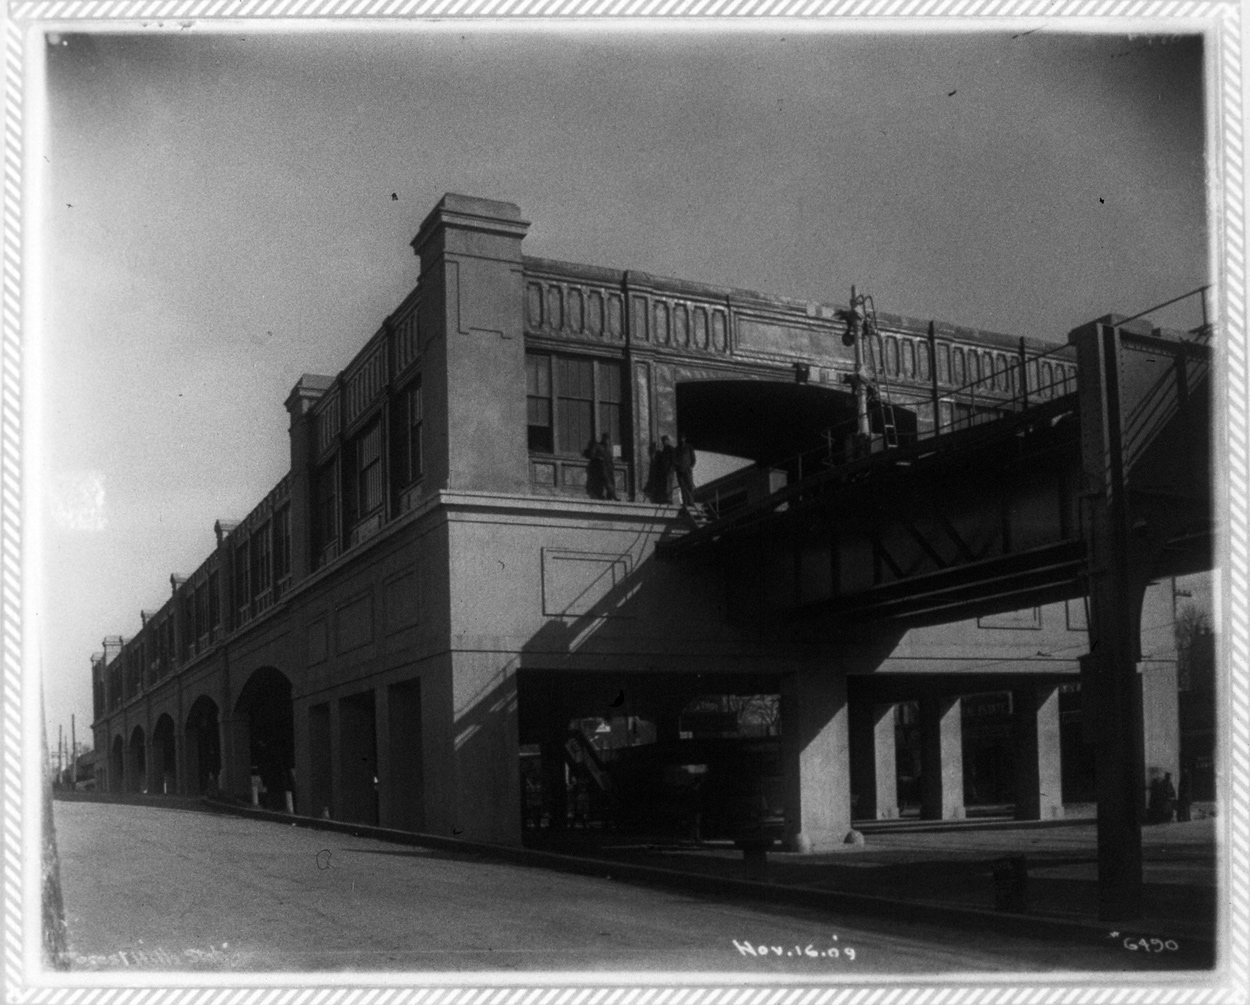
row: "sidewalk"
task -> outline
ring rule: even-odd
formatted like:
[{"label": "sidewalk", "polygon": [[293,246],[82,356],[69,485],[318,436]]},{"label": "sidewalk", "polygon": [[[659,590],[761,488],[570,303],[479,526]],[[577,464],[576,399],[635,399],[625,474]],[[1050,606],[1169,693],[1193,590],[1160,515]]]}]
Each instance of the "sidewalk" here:
[{"label": "sidewalk", "polygon": [[[995,912],[995,868],[1008,858],[1024,857],[1027,870],[1024,913],[1031,917],[1098,927],[1096,822],[1088,816],[1070,820],[1032,823],[1003,818],[945,822],[911,820],[857,823],[865,843],[825,853],[803,855],[772,851],[763,867],[752,867],[729,842],[689,843],[629,843],[628,839],[590,832],[572,832],[554,839],[529,842],[535,849],[777,885],[889,899],[904,905]],[[1216,819],[1204,818],[1192,822],[1143,826],[1144,918],[1125,927],[1136,934],[1215,941],[1217,900]]]}]

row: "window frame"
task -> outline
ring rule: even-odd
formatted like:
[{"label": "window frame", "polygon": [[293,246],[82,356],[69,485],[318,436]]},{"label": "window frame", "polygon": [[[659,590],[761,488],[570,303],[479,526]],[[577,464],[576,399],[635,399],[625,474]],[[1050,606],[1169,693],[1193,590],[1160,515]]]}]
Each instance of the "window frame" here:
[{"label": "window frame", "polygon": [[[624,447],[623,416],[625,401],[625,369],[622,360],[547,351],[526,351],[527,397],[527,446],[530,455],[560,458],[582,457],[591,441],[598,442],[606,431],[614,446]],[[589,407],[590,436],[585,437],[587,442],[565,443],[570,437],[568,427],[570,423],[562,420],[561,401]],[[590,364],[589,395],[561,392],[582,391],[582,388],[561,389],[561,368],[556,364],[562,361],[568,364]],[[545,369],[547,394],[535,394],[530,378],[532,363],[537,363],[540,369]],[[536,414],[530,404],[536,401],[545,401],[549,424],[544,426],[529,422]],[[546,429],[550,437],[550,450],[544,445],[535,445],[534,429]],[[614,399],[608,388],[608,373],[614,373],[615,391]]]},{"label": "window frame", "polygon": [[417,375],[393,397],[390,411],[391,427],[390,445],[391,463],[391,482],[396,498],[424,477],[424,402],[421,375]]}]

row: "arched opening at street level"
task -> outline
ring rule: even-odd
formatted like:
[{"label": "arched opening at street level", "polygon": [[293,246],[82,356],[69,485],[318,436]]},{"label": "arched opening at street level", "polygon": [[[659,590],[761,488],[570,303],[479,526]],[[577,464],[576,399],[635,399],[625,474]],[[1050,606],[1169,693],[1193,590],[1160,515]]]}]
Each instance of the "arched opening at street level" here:
[{"label": "arched opening at street level", "polygon": [[152,761],[150,777],[150,783],[153,790],[162,794],[175,794],[178,790],[176,764],[175,724],[171,716],[162,713],[153,730],[152,743]]},{"label": "arched opening at street level", "polygon": [[146,771],[147,767],[146,758],[146,736],[142,727],[136,726],[132,732],[126,752],[125,789],[129,792],[146,792],[148,788]]},{"label": "arched opening at street level", "polygon": [[124,769],[125,765],[124,752],[124,742],[121,734],[114,737],[109,753],[107,787],[110,792],[122,792],[125,788],[125,780]]},{"label": "arched opening at street level", "polygon": [[275,810],[286,810],[288,792],[294,809],[295,788],[293,776],[294,756],[294,726],[291,681],[274,667],[265,667],[253,672],[242,689],[235,707],[236,731],[236,760],[243,756],[247,757],[247,770],[242,776],[258,779],[257,800],[260,805]]},{"label": "arched opening at street level", "polygon": [[186,720],[184,750],[185,761],[184,776],[187,791],[193,794],[204,794],[218,790],[221,767],[219,719],[218,705],[210,698],[202,694],[192,705]]}]

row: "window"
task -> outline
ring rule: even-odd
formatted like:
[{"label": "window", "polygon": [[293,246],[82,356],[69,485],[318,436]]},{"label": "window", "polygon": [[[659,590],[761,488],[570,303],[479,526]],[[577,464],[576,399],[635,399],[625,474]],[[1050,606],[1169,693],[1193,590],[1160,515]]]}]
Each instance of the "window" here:
[{"label": "window", "polygon": [[391,449],[392,483],[397,490],[406,488],[423,475],[423,442],[422,438],[423,406],[421,382],[419,378],[393,399],[391,415]]},{"label": "window", "polygon": [[215,570],[209,573],[207,586],[208,600],[208,630],[212,641],[220,637],[221,621],[219,576]]},{"label": "window", "polygon": [[621,444],[620,416],[621,408],[621,367],[614,363],[601,362],[596,365],[597,376],[598,422],[596,433],[600,436],[607,432],[612,444]]},{"label": "window", "polygon": [[315,552],[319,553],[336,542],[338,538],[337,521],[337,460],[335,459],[318,469],[314,478],[313,509],[313,527]]},{"label": "window", "polygon": [[346,446],[346,479],[344,489],[345,523],[351,527],[380,507],[383,499],[383,468],[381,462],[381,422],[376,420]]},{"label": "window", "polygon": [[266,522],[259,529],[252,533],[250,540],[251,580],[251,596],[254,603],[269,590],[271,583],[271,563],[270,523]]},{"label": "window", "polygon": [[202,581],[194,590],[195,606],[195,617],[197,642],[201,648],[207,643],[210,631],[209,618],[209,592],[206,585]]},{"label": "window", "polygon": [[249,582],[248,545],[246,541],[241,541],[234,550],[234,602],[235,608],[238,613],[238,624],[246,619],[250,597]]},{"label": "window", "polygon": [[167,631],[168,618],[161,620],[157,627],[156,634],[156,659],[159,665],[159,674],[164,675],[168,668],[168,657],[169,651]]},{"label": "window", "polygon": [[196,612],[193,592],[188,589],[183,593],[181,601],[182,606],[184,630],[183,639],[183,653],[184,659],[194,656],[196,652],[195,641],[197,637],[196,622]]},{"label": "window", "polygon": [[284,506],[275,513],[273,521],[273,574],[275,589],[279,588],[289,576],[291,571],[290,511],[289,506]]},{"label": "window", "polygon": [[553,453],[555,448],[553,432],[550,371],[550,357],[527,354],[526,361],[527,384],[528,446],[531,452]]},{"label": "window", "polygon": [[621,443],[621,410],[622,388],[621,365],[613,361],[601,361],[534,354],[527,354],[527,412],[529,449],[534,452],[579,455],[594,441],[606,433],[614,444]]}]

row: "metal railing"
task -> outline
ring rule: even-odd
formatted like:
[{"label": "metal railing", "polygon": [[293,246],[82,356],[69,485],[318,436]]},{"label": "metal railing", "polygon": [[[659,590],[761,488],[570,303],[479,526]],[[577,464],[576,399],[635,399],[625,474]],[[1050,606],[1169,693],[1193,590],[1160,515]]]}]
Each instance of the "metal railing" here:
[{"label": "metal railing", "polygon": [[[1003,372],[999,367],[951,390],[939,391],[935,378],[930,402],[933,412],[933,427],[924,433],[917,430],[915,438],[904,446],[923,446],[972,427],[1022,413],[1044,403],[1060,400],[1077,392],[1073,380],[1067,373],[1044,382],[1042,362],[1072,351],[1068,343],[1057,344],[1045,352],[1028,354],[1023,338],[1010,369],[1012,392],[1005,398],[1000,393],[983,395],[982,411],[978,412],[977,388],[997,381]],[[745,484],[748,478],[759,477],[758,471],[743,470],[741,482],[718,479],[711,493],[703,495],[696,489],[696,499],[715,520],[756,509],[767,510],[800,500],[802,493],[797,486],[816,475],[866,467],[887,451],[878,449],[865,456],[851,456],[846,446],[858,425],[852,417],[819,431],[824,445],[755,466],[787,472],[788,485],[765,499],[751,500]],[[1202,296],[1203,324],[1188,331],[1200,343],[1208,342],[1213,330],[1206,309],[1206,292],[1210,286],[1203,286],[1116,322],[1119,327],[1193,296]],[[951,421],[943,424],[940,410],[943,403],[952,407]],[[936,378],[936,355],[930,338],[930,373]],[[961,415],[953,409],[961,405],[968,411]],[[1075,367],[1075,360],[1064,360],[1067,365]],[[880,441],[880,434],[874,430],[874,441]]]}]

